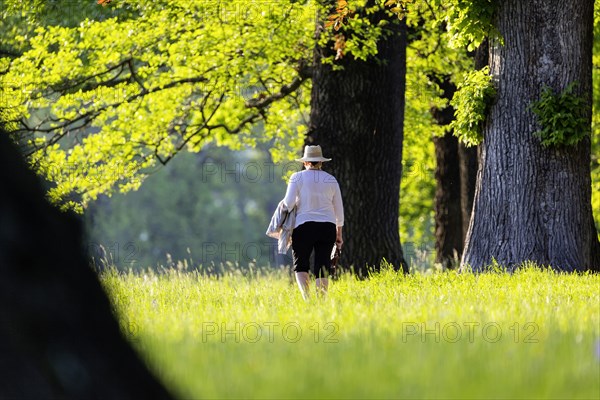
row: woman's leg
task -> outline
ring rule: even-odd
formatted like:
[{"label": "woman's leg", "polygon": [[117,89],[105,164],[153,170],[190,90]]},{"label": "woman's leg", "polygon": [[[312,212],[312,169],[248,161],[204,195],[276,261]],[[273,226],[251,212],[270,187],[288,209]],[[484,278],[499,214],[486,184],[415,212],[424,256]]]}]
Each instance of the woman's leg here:
[{"label": "woman's leg", "polygon": [[320,295],[325,295],[328,290],[328,278],[331,265],[331,253],[335,244],[336,234],[336,229],[335,224],[329,223],[320,223],[319,238],[315,243],[315,269],[317,293]]},{"label": "woman's leg", "polygon": [[317,295],[320,296],[324,296],[327,294],[328,290],[328,278],[317,278],[316,281],[316,285]]},{"label": "woman's leg", "polygon": [[294,229],[292,236],[292,251],[294,268],[296,280],[304,300],[309,299],[309,278],[310,260],[313,244],[308,225],[302,224]]},{"label": "woman's leg", "polygon": [[309,295],[309,291],[310,287],[309,282],[309,273],[307,272],[295,272],[295,275],[298,286],[301,292],[301,294],[304,300],[308,300],[310,296]]}]

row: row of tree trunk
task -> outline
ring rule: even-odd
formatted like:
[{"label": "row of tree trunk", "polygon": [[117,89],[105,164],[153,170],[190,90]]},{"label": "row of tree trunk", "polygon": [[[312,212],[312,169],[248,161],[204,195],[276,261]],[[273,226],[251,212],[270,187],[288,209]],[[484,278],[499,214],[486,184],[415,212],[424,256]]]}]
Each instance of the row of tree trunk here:
[{"label": "row of tree trunk", "polygon": [[[510,270],[527,260],[559,270],[570,271],[600,268],[600,247],[591,209],[590,144],[589,136],[576,146],[544,148],[534,134],[539,127],[536,117],[527,107],[539,97],[545,84],[559,92],[573,81],[579,82],[579,93],[591,101],[591,74],[593,1],[575,0],[566,5],[558,0],[510,0],[501,3],[495,22],[505,43],[494,40],[488,48],[479,49],[476,62],[478,69],[489,62],[498,94],[486,121],[483,143],[478,150],[464,148],[451,134],[435,139],[436,159],[436,240],[437,260],[448,267],[460,265],[479,271],[496,262]],[[306,144],[321,144],[332,157],[331,172],[338,178],[346,205],[346,249],[341,263],[353,266],[359,274],[367,274],[370,266],[377,270],[383,258],[400,269],[407,270],[398,235],[398,200],[401,172],[406,61],[406,25],[397,21],[394,33],[378,42],[379,62],[366,63],[349,57],[342,60],[343,71],[336,71],[320,61],[334,51],[330,48],[317,48],[315,52],[311,116],[311,129],[306,138]],[[452,109],[432,110],[436,122],[445,126],[452,120]],[[451,98],[455,89],[449,82],[439,82],[446,97]],[[371,21],[374,25],[384,16],[376,13]]]}]

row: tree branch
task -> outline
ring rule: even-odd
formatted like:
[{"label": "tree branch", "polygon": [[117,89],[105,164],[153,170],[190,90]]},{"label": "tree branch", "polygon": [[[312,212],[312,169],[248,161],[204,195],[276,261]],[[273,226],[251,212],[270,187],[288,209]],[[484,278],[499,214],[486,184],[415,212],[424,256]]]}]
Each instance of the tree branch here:
[{"label": "tree branch", "polygon": [[282,86],[279,92],[269,96],[260,96],[246,101],[246,107],[249,108],[264,109],[274,102],[283,98],[297,90],[308,77],[300,74],[289,84]]}]

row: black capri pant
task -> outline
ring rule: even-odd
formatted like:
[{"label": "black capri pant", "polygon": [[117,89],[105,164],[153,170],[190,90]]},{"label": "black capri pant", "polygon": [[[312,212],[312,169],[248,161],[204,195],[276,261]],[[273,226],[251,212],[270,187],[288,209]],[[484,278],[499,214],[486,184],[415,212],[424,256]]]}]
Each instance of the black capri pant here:
[{"label": "black capri pant", "polygon": [[308,272],[310,268],[310,257],[313,249],[315,253],[315,258],[314,273],[316,277],[323,278],[328,276],[331,265],[331,254],[336,241],[336,224],[328,222],[305,222],[294,229],[292,235],[292,249],[294,269],[295,272]]}]

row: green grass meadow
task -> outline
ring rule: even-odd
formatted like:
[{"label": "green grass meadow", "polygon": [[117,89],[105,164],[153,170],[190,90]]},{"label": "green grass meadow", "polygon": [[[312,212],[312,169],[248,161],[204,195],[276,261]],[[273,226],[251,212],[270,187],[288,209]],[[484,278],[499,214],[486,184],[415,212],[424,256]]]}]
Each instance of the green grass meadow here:
[{"label": "green grass meadow", "polygon": [[176,269],[159,273],[119,273],[114,270],[101,274],[101,280],[113,301],[126,335],[147,361],[150,368],[178,398],[412,398],[495,398],[600,399],[600,275],[560,274],[536,268],[527,268],[513,274],[493,273],[478,274],[447,272],[401,275],[386,269],[367,280],[358,280],[348,275],[332,283],[327,297],[303,301],[297,288],[286,272],[231,272],[219,277]]}]

